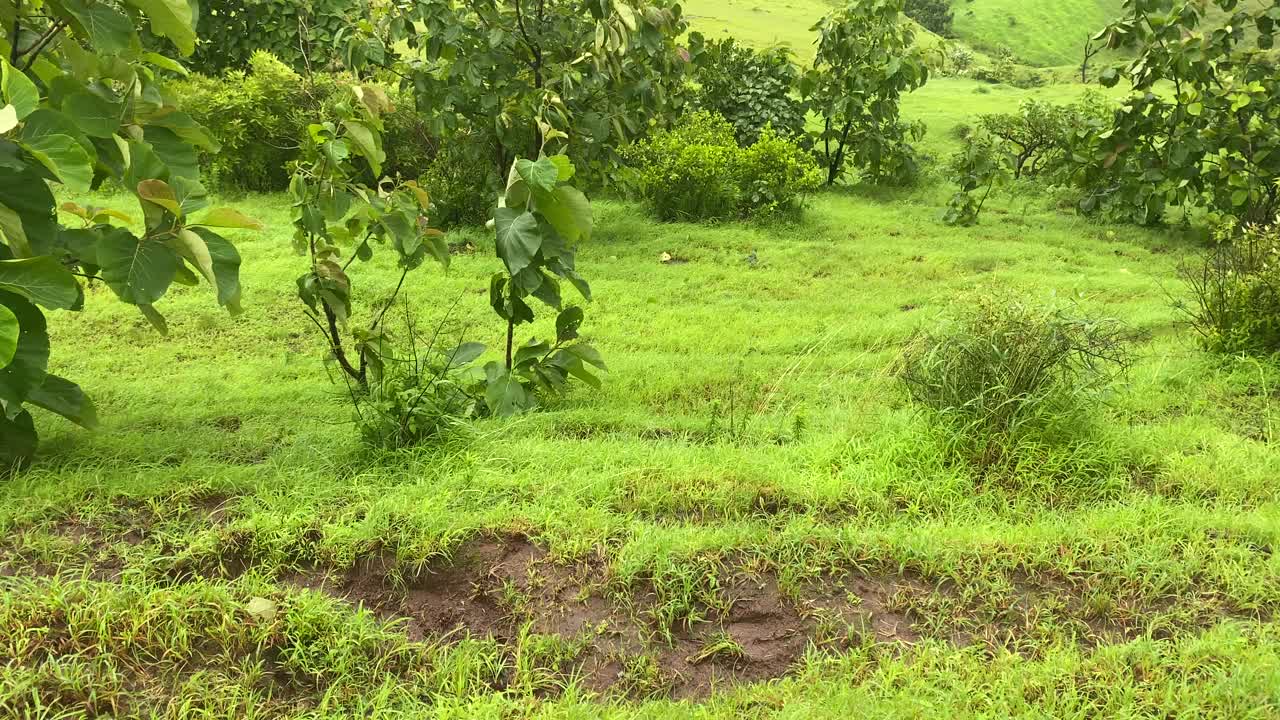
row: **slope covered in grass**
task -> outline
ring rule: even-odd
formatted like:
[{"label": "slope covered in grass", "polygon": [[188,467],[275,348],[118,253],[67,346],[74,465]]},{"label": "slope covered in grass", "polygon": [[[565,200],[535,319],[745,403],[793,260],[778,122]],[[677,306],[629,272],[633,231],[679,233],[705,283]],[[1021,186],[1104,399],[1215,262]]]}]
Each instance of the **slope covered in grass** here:
[{"label": "slope covered in grass", "polygon": [[[690,0],[682,3],[692,31],[701,32],[709,39],[735,38],[738,42],[755,47],[785,46],[790,49],[801,63],[813,60],[815,35],[811,30],[814,24],[839,5],[827,0],[785,0],[781,2],[764,2],[756,0]],[[928,48],[941,40],[935,35],[916,25],[916,42]]]},{"label": "slope covered in grass", "polygon": [[1121,12],[1121,0],[1058,0],[1051,2],[1020,0],[956,0],[953,4],[955,33],[961,40],[987,52],[993,52],[1000,48],[1009,48],[1020,61],[1037,66],[1053,66],[1079,64],[1085,41]]}]

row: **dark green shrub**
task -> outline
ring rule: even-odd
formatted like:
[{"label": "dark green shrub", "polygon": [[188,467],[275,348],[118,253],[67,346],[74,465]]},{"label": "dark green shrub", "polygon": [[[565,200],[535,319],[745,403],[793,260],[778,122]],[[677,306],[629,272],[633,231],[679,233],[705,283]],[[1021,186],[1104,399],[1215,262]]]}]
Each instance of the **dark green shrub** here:
[{"label": "dark green shrub", "polygon": [[[197,122],[202,123],[222,146],[218,153],[201,153],[201,161],[212,184],[256,191],[282,190],[287,184],[289,175],[287,165],[299,155],[299,140],[306,125],[315,114],[306,105],[302,77],[267,52],[255,52],[249,64],[249,71],[230,71],[217,78],[196,74],[172,84],[172,89]],[[321,88],[316,92],[329,93],[331,89]]]},{"label": "dark green shrub", "polygon": [[717,220],[738,217],[762,217],[798,209],[804,195],[814,190],[822,179],[812,157],[793,141],[778,136],[768,127],[762,132],[760,142],[747,148],[738,147],[732,126],[722,117],[701,111],[687,116],[671,130],[658,132],[627,150],[626,158],[638,172],[638,193],[647,200],[661,219],[670,221]]},{"label": "dark green shrub", "polygon": [[739,202],[742,214],[754,216],[775,216],[799,210],[804,197],[818,189],[822,182],[822,176],[812,156],[793,141],[776,135],[771,126],[766,126],[755,144],[740,150],[736,174],[740,195]]},{"label": "dark green shrub", "polygon": [[1194,297],[1195,305],[1183,308],[1206,350],[1219,353],[1270,356],[1280,352],[1280,231],[1274,227],[1246,226],[1234,233],[1228,225],[1216,233],[1214,246],[1196,263],[1184,263],[1179,272]]},{"label": "dark green shrub", "polygon": [[1060,308],[1040,305],[1014,296],[983,296],[957,305],[961,308],[936,329],[918,333],[907,345],[895,370],[912,400],[931,411],[953,435],[953,449],[984,468],[1003,461],[1007,450],[1025,439],[1040,441],[1085,425],[1090,407],[1131,362],[1125,329],[1117,321],[1076,316]]},{"label": "dark green shrub", "polygon": [[492,218],[499,189],[499,178],[494,170],[493,159],[495,147],[492,142],[475,133],[458,133],[447,142],[435,146],[433,158],[421,175],[420,184],[430,192],[433,209],[431,219],[442,228],[482,225]]},{"label": "dark green shrub", "polygon": [[331,69],[342,60],[335,41],[367,12],[368,3],[362,0],[207,0],[201,4],[196,28],[201,41],[186,62],[191,69],[208,75],[247,68],[255,52],[267,51],[297,71],[322,71]]},{"label": "dark green shrub", "polygon": [[804,134],[805,106],[794,93],[799,72],[786,48],[757,50],[737,45],[733,39],[709,42],[700,54],[697,78],[701,85],[696,102],[703,109],[723,116],[734,128],[738,142],[744,145],[755,143],[766,125],[771,125],[778,136],[793,138]]},{"label": "dark green shrub", "polygon": [[[299,157],[300,143],[313,119],[340,101],[346,101],[350,92],[341,81],[342,75],[321,73],[303,77],[269,53],[258,50],[251,57],[248,71],[231,70],[216,78],[196,74],[172,84],[173,91],[193,115],[222,144],[219,152],[201,154],[201,163],[213,185],[252,191],[278,191],[287,187],[290,163]],[[431,163],[436,150],[423,116],[415,112],[412,99],[392,91],[389,97],[396,109],[384,115],[384,142],[387,158],[381,169],[386,176],[415,180]]]},{"label": "dark green shrub", "polygon": [[953,33],[953,24],[954,16],[951,6],[950,0],[906,0],[903,13],[931,32],[944,37],[950,37]]}]

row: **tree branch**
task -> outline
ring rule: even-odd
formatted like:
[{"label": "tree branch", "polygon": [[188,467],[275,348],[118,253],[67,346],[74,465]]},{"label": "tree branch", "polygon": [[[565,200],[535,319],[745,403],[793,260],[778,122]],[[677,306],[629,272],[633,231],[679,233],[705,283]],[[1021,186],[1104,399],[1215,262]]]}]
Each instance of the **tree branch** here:
[{"label": "tree branch", "polygon": [[19,57],[19,44],[21,28],[20,22],[21,18],[22,0],[15,0],[14,17],[10,43],[11,45],[9,63],[11,66],[15,66]]},{"label": "tree branch", "polygon": [[39,55],[60,32],[67,27],[67,22],[62,20],[58,20],[28,49],[19,53],[19,57],[26,56],[26,59],[21,69],[25,71],[31,67]]}]

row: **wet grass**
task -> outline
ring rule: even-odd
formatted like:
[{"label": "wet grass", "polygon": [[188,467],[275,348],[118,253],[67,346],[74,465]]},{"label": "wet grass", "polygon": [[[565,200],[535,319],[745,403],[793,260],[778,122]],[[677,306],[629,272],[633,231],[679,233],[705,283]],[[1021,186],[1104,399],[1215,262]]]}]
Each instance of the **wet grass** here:
[{"label": "wet grass", "polygon": [[[597,293],[583,329],[613,370],[599,394],[580,389],[536,416],[478,422],[473,437],[442,447],[375,455],[359,447],[341,387],[331,382],[292,286],[303,265],[289,247],[285,199],[266,195],[232,199],[270,229],[236,238],[244,255],[245,316],[225,317],[202,288],[176,288],[162,302],[172,333],[163,339],[101,287],[90,291],[86,311],[52,318],[55,371],[80,381],[98,400],[104,427],[90,434],[42,414],[43,448],[36,466],[2,486],[0,509],[0,710],[12,717],[667,717],[994,716],[1271,717],[1280,710],[1275,610],[1280,602],[1280,531],[1273,395],[1280,378],[1272,365],[1203,355],[1173,309],[1175,263],[1200,245],[1198,235],[1095,225],[1054,211],[1045,198],[998,198],[977,228],[957,230],[935,222],[944,186],[909,192],[847,190],[820,195],[797,224],[658,225],[637,205],[599,201],[597,234],[578,262]],[[910,404],[888,370],[905,340],[963,294],[1009,288],[1121,319],[1141,334],[1134,371],[1070,446],[1022,447],[1023,460],[994,475],[948,458],[939,428]],[[504,331],[486,306],[486,278],[497,263],[485,232],[460,231],[477,252],[457,256],[449,273],[424,268],[407,287],[416,314],[433,323],[460,296],[450,327],[496,349]],[[392,290],[394,269],[375,264],[358,283],[368,298]]]}]

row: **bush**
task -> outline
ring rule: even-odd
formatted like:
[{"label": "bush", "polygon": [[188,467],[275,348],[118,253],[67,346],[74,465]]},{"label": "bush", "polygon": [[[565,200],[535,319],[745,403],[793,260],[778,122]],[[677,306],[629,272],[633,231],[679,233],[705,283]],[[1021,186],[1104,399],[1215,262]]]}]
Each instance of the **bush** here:
[{"label": "bush", "polygon": [[897,374],[913,401],[932,411],[953,436],[953,449],[983,468],[1003,461],[1008,448],[1026,440],[1040,441],[1081,426],[1092,403],[1131,362],[1123,327],[1116,321],[1077,317],[1059,308],[1038,305],[1016,297],[1000,295],[978,297],[936,330],[919,333],[909,343],[898,362]]},{"label": "bush", "polygon": [[434,147],[434,156],[420,177],[420,183],[430,194],[432,205],[432,220],[438,226],[445,229],[463,226],[483,225],[493,217],[500,182],[493,165],[494,144],[476,133],[459,132],[447,142]]},{"label": "bush", "polygon": [[[1112,103],[1100,93],[1088,90],[1076,104],[1058,105],[1032,99],[1024,102],[1016,113],[987,114],[980,117],[978,130],[965,139],[965,146],[950,162],[951,176],[960,187],[949,203],[944,222],[955,225],[971,225],[976,223],[984,201],[994,186],[1011,179],[1032,178],[1047,178],[1052,181],[1067,181],[1073,169],[1073,151],[1078,137],[1094,133],[1106,124],[1112,111]],[[980,193],[981,199],[974,198],[974,193]]]},{"label": "bush", "polygon": [[340,61],[336,40],[368,11],[369,4],[363,0],[292,0],[288,3],[268,0],[207,0],[201,4],[196,30],[202,40],[186,63],[192,69],[207,75],[245,67],[259,50],[269,52],[292,68],[301,71],[310,67],[317,70],[328,69]]},{"label": "bush", "polygon": [[953,33],[953,25],[954,15],[951,9],[950,0],[906,0],[903,13],[931,32],[944,37],[950,37]]},{"label": "bush", "polygon": [[1205,348],[1212,352],[1270,357],[1280,351],[1280,229],[1249,225],[1236,232],[1226,225],[1216,233],[1214,246],[1195,264],[1185,263],[1178,272],[1196,300],[1193,307],[1183,307]]},{"label": "bush", "polygon": [[760,141],[746,148],[737,145],[733,127],[722,117],[702,111],[687,116],[671,130],[658,132],[626,151],[626,158],[638,172],[638,191],[651,205],[661,219],[670,221],[705,220],[771,216],[799,210],[804,195],[818,188],[821,178],[813,158],[793,141],[780,137],[768,126],[762,131]]},{"label": "bush", "polygon": [[[268,52],[258,51],[250,59],[248,72],[233,70],[215,78],[196,74],[171,84],[174,92],[196,121],[205,126],[222,147],[217,153],[204,152],[200,157],[203,168],[212,184],[252,191],[278,191],[287,188],[289,173],[288,165],[299,157],[299,140],[306,134],[308,125],[334,103],[348,98],[339,75],[319,73],[305,79]],[[434,146],[423,117],[414,111],[412,99],[392,93],[390,97],[397,110],[385,115],[384,145],[387,156],[382,172],[390,177],[417,178],[434,157]]]},{"label": "bush", "polygon": [[804,131],[805,117],[805,104],[793,95],[799,72],[786,48],[758,50],[739,46],[731,39],[708,43],[699,57],[698,81],[702,84],[696,100],[701,108],[724,117],[733,126],[738,142],[744,145],[756,142],[766,125],[771,125],[777,134],[789,138],[799,137]]},{"label": "bush", "polygon": [[739,152],[738,165],[735,173],[740,193],[740,204],[743,214],[754,216],[777,216],[798,210],[804,196],[816,190],[821,184],[821,175],[811,155],[792,141],[775,134],[771,126],[765,126],[757,142]]},{"label": "bush", "polygon": [[172,89],[197,122],[205,126],[222,147],[218,153],[201,153],[201,161],[210,181],[214,184],[258,191],[280,190],[286,186],[289,175],[286,165],[298,157],[301,133],[315,113],[305,106],[301,76],[268,53],[259,51],[252,55],[249,71],[230,71],[217,78],[196,74],[172,84]]}]

